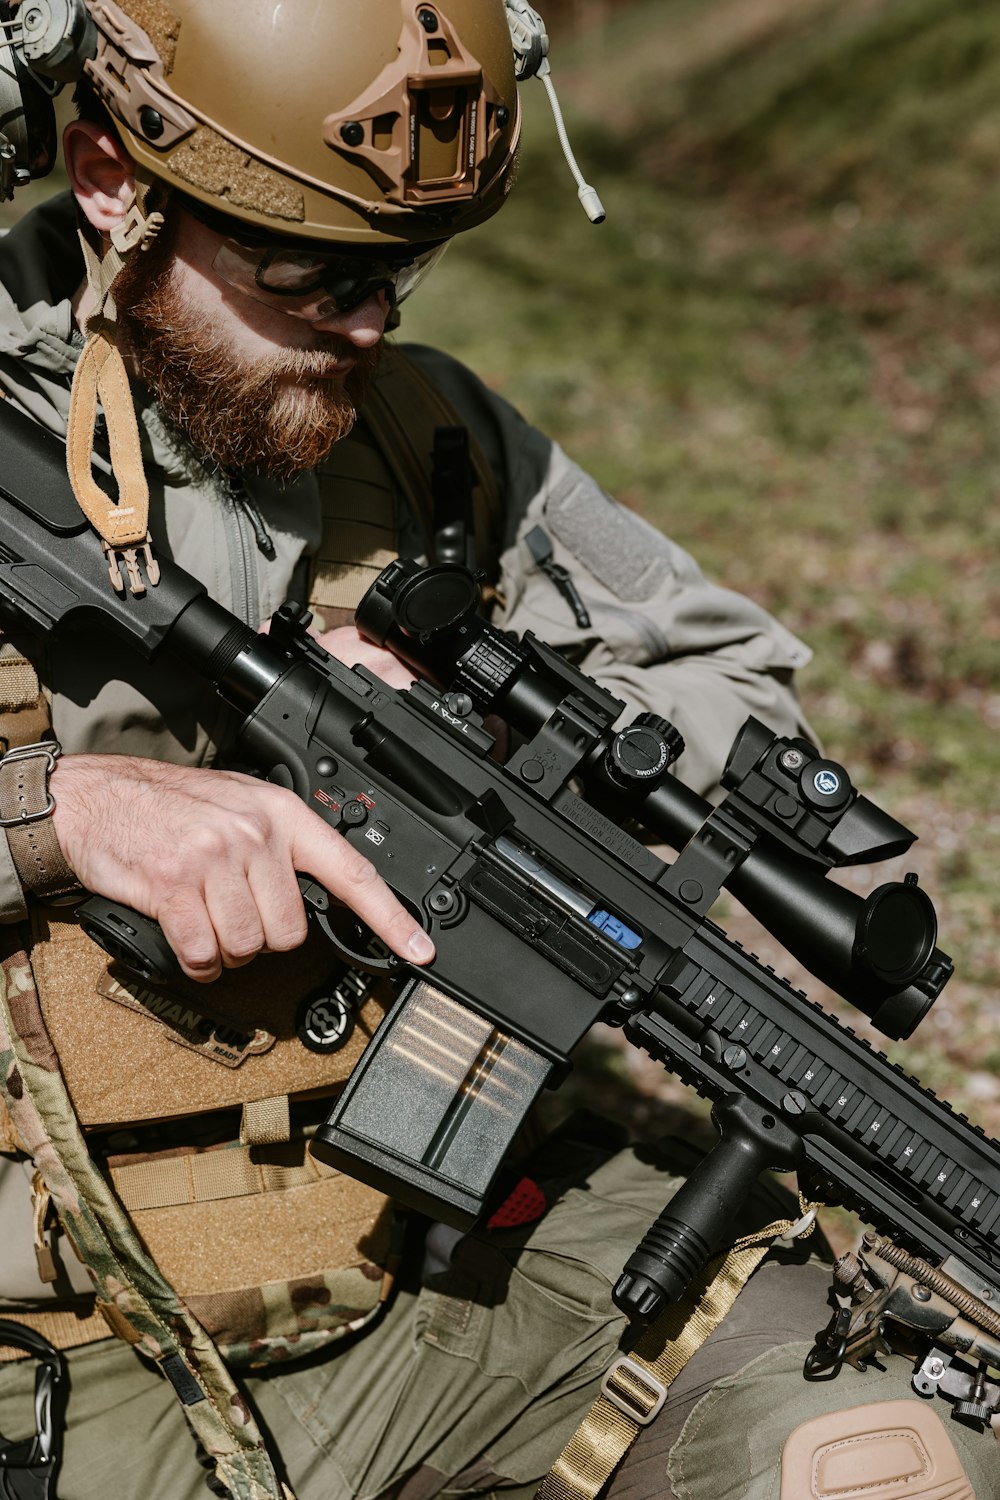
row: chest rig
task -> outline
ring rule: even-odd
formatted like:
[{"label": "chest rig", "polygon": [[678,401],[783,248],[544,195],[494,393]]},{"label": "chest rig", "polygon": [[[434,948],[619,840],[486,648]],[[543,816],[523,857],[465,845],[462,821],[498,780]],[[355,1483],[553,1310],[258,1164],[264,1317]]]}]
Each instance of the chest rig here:
[{"label": "chest rig", "polygon": [[[23,1153],[33,1160],[36,1250],[41,1282],[58,1283],[61,1248],[68,1243],[87,1268],[97,1292],[93,1299],[47,1297],[16,1315],[59,1347],[70,1348],[114,1333],[158,1360],[209,1452],[242,1452],[251,1472],[264,1448],[251,1418],[244,1419],[228,1370],[305,1356],[369,1322],[391,1287],[394,1247],[391,1205],[382,1195],[313,1160],[307,1149],[311,1131],[359,1058],[390,996],[338,963],[319,933],[292,955],[265,955],[207,987],[182,981],[163,988],[121,968],[83,934],[67,909],[35,904],[26,927],[0,928],[0,1151]],[[399,553],[401,532],[415,524],[431,550],[431,471],[435,429],[461,422],[441,390],[402,352],[386,355],[354,434],[339,443],[317,475],[323,502],[323,535],[312,565],[308,602],[327,629],[346,622],[376,574]],[[46,702],[34,664],[7,644],[0,647],[0,734],[10,746],[38,739]],[[477,551],[480,565],[495,573],[502,525],[495,477],[473,438]],[[263,1469],[246,1493],[271,1494]],[[323,1030],[333,995],[342,1024]]]}]

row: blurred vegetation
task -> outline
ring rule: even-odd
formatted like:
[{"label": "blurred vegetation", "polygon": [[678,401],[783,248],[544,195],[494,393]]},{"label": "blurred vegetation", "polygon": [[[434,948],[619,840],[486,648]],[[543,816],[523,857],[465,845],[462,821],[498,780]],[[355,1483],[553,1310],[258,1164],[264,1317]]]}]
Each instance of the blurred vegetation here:
[{"label": "blurred vegetation", "polygon": [[[800,690],[829,754],[844,760],[862,788],[922,835],[913,856],[891,870],[873,869],[868,885],[915,867],[934,895],[958,974],[914,1040],[892,1054],[996,1133],[1000,1130],[997,735],[1000,730],[1000,512],[1000,23],[986,0],[617,0],[549,0],[553,71],[584,171],[605,198],[607,223],[592,229],[578,207],[540,85],[525,85],[526,138],[519,184],[499,221],[453,245],[443,268],[407,307],[403,334],[450,348],[574,453],[611,491],[691,549],[710,573],[770,607],[816,651]],[[669,1124],[677,1098],[643,1063],[601,1052],[584,1065],[586,1097]],[[785,972],[782,955],[730,906],[736,931]]]}]

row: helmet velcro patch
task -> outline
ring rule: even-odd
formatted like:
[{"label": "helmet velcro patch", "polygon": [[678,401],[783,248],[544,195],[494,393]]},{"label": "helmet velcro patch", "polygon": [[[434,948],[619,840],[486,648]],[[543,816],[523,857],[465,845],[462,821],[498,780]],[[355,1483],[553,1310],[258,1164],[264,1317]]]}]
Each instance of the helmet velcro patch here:
[{"label": "helmet velcro patch", "polygon": [[202,191],[222,198],[235,209],[242,208],[273,218],[301,222],[305,216],[304,197],[283,177],[249,156],[242,150],[208,127],[201,126],[170,155],[169,167],[176,176]]},{"label": "helmet velcro patch", "polygon": [[173,68],[177,42],[180,29],[180,18],[166,0],[118,0],[119,8],[137,25],[145,31],[161,59],[165,75],[169,75]]}]

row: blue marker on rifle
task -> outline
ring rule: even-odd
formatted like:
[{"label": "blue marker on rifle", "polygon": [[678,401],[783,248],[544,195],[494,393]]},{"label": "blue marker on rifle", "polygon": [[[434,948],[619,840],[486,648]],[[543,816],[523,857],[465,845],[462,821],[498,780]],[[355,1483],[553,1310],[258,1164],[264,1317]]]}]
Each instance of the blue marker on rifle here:
[{"label": "blue marker on rifle", "polygon": [[588,922],[602,932],[619,946],[631,950],[640,947],[643,937],[628,926],[617,917],[601,908],[595,907],[587,916]]}]

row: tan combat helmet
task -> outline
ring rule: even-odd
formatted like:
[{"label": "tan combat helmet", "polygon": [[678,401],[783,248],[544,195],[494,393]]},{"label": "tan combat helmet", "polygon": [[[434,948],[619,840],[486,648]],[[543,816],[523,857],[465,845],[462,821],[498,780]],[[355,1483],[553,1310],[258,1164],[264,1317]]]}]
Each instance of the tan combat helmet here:
[{"label": "tan combat helmet", "polygon": [[[136,166],[134,198],[100,250],[82,233],[88,292],[82,320],[87,339],[74,376],[68,436],[69,472],[78,500],[104,541],[114,588],[143,592],[142,559],[150,584],[158,577],[147,534],[148,499],[128,378],[116,340],[115,284],[127,257],[147,246],[163,224],[162,212],[147,212],[148,189],[157,181],[184,195],[188,209],[220,227],[224,239],[214,264],[219,275],[244,293],[311,321],[350,309],[377,290],[401,301],[431,267],[450,238],[491,218],[513,184],[520,127],[517,81],[538,74],[548,89],[584,207],[596,223],[604,211],[572,161],[551,88],[544,24],[527,0],[205,0],[0,0],[0,201],[52,166],[52,131],[42,127],[49,94],[65,83],[85,80],[111,115]],[[110,501],[89,471],[97,404],[115,414],[111,459],[122,502]]]},{"label": "tan combat helmet", "polygon": [[71,0],[0,0],[7,41],[35,76],[63,81],[84,77],[117,121],[126,147],[144,172],[249,225],[301,238],[361,245],[437,241],[487,220],[501,206],[512,183],[520,126],[513,45],[505,0],[283,0]]},{"label": "tan combat helmet", "polygon": [[83,72],[120,125],[125,146],[144,169],[206,204],[252,224],[300,237],[362,244],[440,239],[483,222],[500,207],[511,184],[520,125],[512,43],[503,0],[297,0],[275,6],[272,0],[86,0],[96,28],[96,50]]}]

